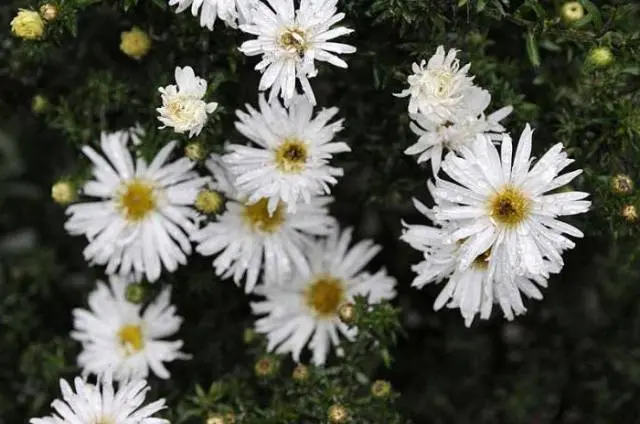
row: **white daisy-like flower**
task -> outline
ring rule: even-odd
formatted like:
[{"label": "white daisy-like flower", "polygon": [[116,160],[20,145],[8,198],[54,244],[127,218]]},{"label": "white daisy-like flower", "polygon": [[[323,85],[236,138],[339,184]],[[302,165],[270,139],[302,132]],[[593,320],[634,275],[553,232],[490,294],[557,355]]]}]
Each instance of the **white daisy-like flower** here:
[{"label": "white daisy-like flower", "polygon": [[336,177],[343,175],[343,170],[328,165],[333,154],[351,151],[346,143],[332,141],[336,133],[342,129],[342,120],[328,123],[338,112],[337,108],[322,109],[314,118],[312,104],[303,96],[297,95],[288,109],[276,101],[270,105],[261,95],[259,101],[259,112],[247,104],[248,113],[236,111],[239,121],[235,124],[238,131],[255,143],[257,147],[233,144],[228,147],[229,153],[223,158],[230,171],[235,177],[234,183],[241,195],[246,196],[251,204],[267,198],[269,213],[273,213],[280,202],[285,203],[288,212],[294,213],[301,203],[309,203],[312,195],[330,194],[330,186],[337,182]]},{"label": "white daisy-like flower", "polygon": [[434,176],[439,172],[443,151],[448,150],[459,152],[463,146],[471,145],[478,134],[483,134],[494,140],[500,140],[505,129],[499,122],[512,112],[512,106],[506,106],[487,116],[482,113],[468,116],[463,118],[453,117],[451,121],[442,122],[438,120],[434,121],[427,116],[420,114],[411,114],[410,117],[414,120],[409,124],[412,131],[419,136],[417,142],[406,149],[404,153],[410,155],[419,155],[416,162],[421,163],[430,160]]},{"label": "white daisy-like flower", "polygon": [[183,344],[182,340],[172,341],[162,340],[177,333],[183,319],[176,315],[176,308],[170,302],[170,288],[165,288],[142,312],[142,306],[129,302],[126,298],[126,289],[128,282],[123,278],[112,276],[109,281],[109,286],[99,281],[96,288],[89,296],[89,310],[77,308],[73,310],[74,322],[74,329],[71,333],[72,338],[82,343],[83,349],[78,358],[78,364],[83,370],[83,374],[106,375],[112,373],[116,380],[123,381],[135,378],[147,378],[149,370],[162,379],[167,379],[171,376],[164,364],[177,359],[185,359],[189,357],[180,351]]},{"label": "white daisy-like flower", "polygon": [[410,87],[395,95],[399,97],[410,96],[408,109],[410,113],[414,114],[419,112],[437,122],[451,121],[475,115],[476,117],[480,112],[473,113],[476,104],[488,103],[490,99],[489,93],[473,84],[474,77],[467,75],[470,63],[460,68],[459,60],[456,58],[457,50],[451,49],[445,54],[444,46],[439,46],[428,62],[422,61],[419,66],[416,62],[412,66],[413,74],[407,78]]},{"label": "white daisy-like flower", "polygon": [[312,197],[309,202],[299,206],[295,214],[289,213],[282,203],[278,204],[274,212],[270,214],[267,209],[268,199],[262,199],[255,203],[250,203],[235,191],[226,172],[224,165],[219,157],[212,156],[207,165],[214,175],[214,187],[224,193],[227,197],[226,210],[217,219],[195,233],[192,238],[198,243],[196,251],[203,255],[217,255],[213,262],[216,274],[223,278],[232,278],[237,285],[246,277],[245,288],[246,292],[252,292],[262,269],[264,269],[264,281],[268,284],[282,284],[294,268],[308,269],[309,266],[303,252],[304,245],[313,242],[313,237],[328,234],[336,224],[334,219],[328,213],[328,204],[333,200],[329,197]]},{"label": "white daisy-like flower", "polygon": [[520,138],[515,154],[512,159],[512,142],[508,135],[503,136],[500,153],[487,136],[479,135],[471,148],[463,147],[461,158],[453,153],[448,154],[442,165],[442,169],[455,183],[437,179],[431,192],[437,205],[434,210],[437,221],[448,221],[459,227],[451,235],[452,241],[462,240],[458,269],[463,270],[471,266],[478,256],[491,249],[494,253],[503,247],[507,269],[512,269],[516,275],[548,276],[545,260],[563,265],[561,252],[575,245],[564,234],[582,238],[583,232],[556,218],[560,216],[579,214],[588,211],[591,201],[583,200],[589,193],[570,191],[549,193],[566,185],[583,171],[579,170],[559,175],[562,170],[573,162],[562,149],[562,144],[558,143],[548,151],[531,168],[531,153],[532,129],[527,125]]},{"label": "white daisy-like flower", "polygon": [[190,7],[193,17],[200,15],[200,26],[213,30],[214,25],[217,17],[229,26],[233,28],[237,27],[238,23],[244,23],[248,22],[251,14],[251,10],[254,6],[255,0],[169,0],[169,6],[173,6],[177,5],[176,13],[181,13]]},{"label": "white daisy-like flower", "polygon": [[190,171],[195,164],[186,158],[165,164],[176,143],[172,142],[161,149],[149,165],[143,158],[137,158],[135,163],[128,149],[130,138],[128,130],[113,133],[103,133],[101,137],[101,147],[106,159],[89,146],[85,146],[82,150],[94,164],[93,178],[83,186],[83,194],[98,199],[68,206],[67,213],[70,217],[64,226],[71,235],[85,234],[89,242],[83,253],[86,260],[93,264],[106,265],[107,274],[118,272],[122,275],[145,274],[147,279],[152,282],[158,279],[163,268],[171,272],[175,271],[180,263],[185,265],[191,250],[188,234],[196,228],[194,222],[198,215],[191,207],[200,189],[209,179]]},{"label": "white daisy-like flower", "polygon": [[176,67],[175,72],[176,85],[169,85],[158,89],[161,94],[162,107],[156,109],[159,114],[158,119],[164,124],[160,128],[172,127],[177,134],[188,132],[188,136],[192,137],[200,134],[207,120],[208,116],[216,110],[218,104],[214,102],[207,103],[203,100],[207,89],[207,81],[195,75],[194,71],[189,65],[183,68]]},{"label": "white daisy-like flower", "polygon": [[239,50],[249,56],[262,55],[262,61],[254,68],[263,73],[258,90],[270,89],[269,102],[273,101],[279,93],[286,103],[294,97],[296,89],[296,78],[300,81],[303,91],[309,99],[315,105],[315,97],[308,79],[317,76],[315,60],[328,62],[337,67],[347,68],[347,63],[336,55],[356,52],[355,46],[329,41],[354,31],[345,27],[331,28],[345,17],[344,13],[337,13],[337,0],[301,0],[299,9],[295,10],[293,0],[267,0],[268,4],[259,2],[252,14],[252,20],[249,24],[241,25],[239,29],[250,34],[257,35],[256,39],[244,42]]},{"label": "white daisy-like flower", "polygon": [[[404,227],[401,239],[424,254],[424,260],[411,267],[417,275],[412,283],[414,287],[421,288],[430,283],[439,283],[444,280],[449,279],[434,302],[434,310],[439,310],[444,306],[459,309],[467,327],[471,325],[476,315],[480,314],[480,319],[489,319],[494,303],[499,304],[506,319],[511,320],[517,315],[525,313],[526,309],[523,303],[521,293],[530,298],[542,299],[542,294],[537,286],[547,287],[547,279],[539,275],[528,276],[514,275],[505,267],[508,263],[503,246],[494,251],[488,250],[475,258],[471,266],[463,270],[457,268],[460,255],[460,244],[452,241],[450,235],[457,227],[435,227],[424,225],[410,225],[403,223]],[[415,199],[413,204],[423,215],[433,220],[433,212]],[[548,272],[555,273],[560,271],[560,264],[544,261]]]},{"label": "white daisy-like flower", "polygon": [[30,419],[30,424],[149,424],[169,424],[169,420],[153,417],[157,412],[166,408],[164,399],[160,399],[144,406],[147,391],[150,389],[145,380],[136,380],[120,384],[116,391],[113,386],[112,381],[108,378],[95,385],[86,382],[76,376],[73,389],[66,380],[60,379],[60,386],[63,398],[54,400],[51,405],[57,413],[47,417]]},{"label": "white daisy-like flower", "polygon": [[307,345],[312,352],[312,360],[315,365],[325,364],[331,345],[338,347],[340,343],[339,333],[351,341],[355,336],[358,329],[349,327],[339,319],[339,307],[348,302],[352,302],[355,296],[368,296],[369,303],[374,304],[395,297],[395,279],[389,276],[384,269],[372,274],[362,270],[381,249],[370,240],[363,240],[350,247],[352,230],[348,229],[342,232],[337,228],[328,237],[308,247],[306,253],[310,263],[310,268],[298,270],[294,273],[287,284],[282,286],[262,285],[255,291],[267,299],[251,304],[254,315],[266,315],[256,321],[255,328],[257,332],[266,334],[268,341],[268,350],[280,353],[291,353],[294,360],[298,363],[302,349]]}]

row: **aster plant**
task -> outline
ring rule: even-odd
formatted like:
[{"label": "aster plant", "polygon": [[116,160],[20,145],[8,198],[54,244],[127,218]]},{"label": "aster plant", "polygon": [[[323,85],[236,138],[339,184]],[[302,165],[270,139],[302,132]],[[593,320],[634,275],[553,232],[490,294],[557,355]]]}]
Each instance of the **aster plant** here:
[{"label": "aster plant", "polygon": [[638,276],[640,99],[637,85],[640,7],[632,2],[536,2],[408,0],[155,0],[151,1],[11,0],[0,5],[0,166],[0,378],[0,422],[44,424],[302,424],[511,423],[636,422]]}]

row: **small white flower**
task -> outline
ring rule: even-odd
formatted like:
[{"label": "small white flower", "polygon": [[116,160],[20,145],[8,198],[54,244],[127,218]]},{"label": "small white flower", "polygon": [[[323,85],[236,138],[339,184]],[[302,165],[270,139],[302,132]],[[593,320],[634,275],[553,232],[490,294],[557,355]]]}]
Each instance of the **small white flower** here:
[{"label": "small white flower", "polygon": [[252,147],[235,144],[228,146],[229,153],[223,158],[230,171],[235,177],[235,185],[242,196],[246,196],[251,203],[267,198],[269,213],[273,213],[280,202],[284,203],[289,212],[295,212],[300,203],[309,203],[312,195],[330,194],[330,186],[337,182],[336,177],[343,175],[342,169],[333,167],[328,164],[333,154],[351,151],[345,142],[333,142],[334,135],[342,129],[342,120],[328,123],[338,112],[337,108],[323,109],[313,118],[313,107],[304,96],[297,95],[288,109],[284,107],[277,101],[269,105],[262,95],[259,100],[260,112],[247,105],[248,113],[236,111],[239,121],[235,123],[237,130],[259,146]]},{"label": "small white flower", "polygon": [[250,203],[236,192],[221,160],[215,155],[206,164],[215,176],[213,187],[227,196],[226,210],[216,220],[195,233],[192,238],[198,243],[196,251],[203,255],[217,255],[213,263],[217,275],[223,278],[233,277],[234,282],[238,284],[246,277],[245,292],[253,291],[262,268],[264,268],[264,282],[271,284],[282,284],[295,266],[307,270],[309,266],[303,252],[303,245],[313,242],[313,236],[327,234],[335,225],[335,221],[328,213],[327,205],[333,200],[329,197],[312,197],[309,203],[300,205],[296,213],[291,215],[282,204],[278,204],[271,215],[267,210],[267,199],[262,199],[255,203]]},{"label": "small white flower", "polygon": [[[443,46],[439,46],[434,55],[429,59],[428,63],[423,60],[420,64],[415,63],[411,66],[414,73],[408,77],[409,87],[396,96],[403,97],[410,96],[408,109],[410,113],[414,114],[419,112],[437,122],[453,121],[455,119],[462,119],[469,116],[477,116],[488,105],[490,98],[489,93],[473,84],[474,77],[466,75],[471,65],[466,65],[461,68],[454,49],[450,49],[446,54]],[[485,105],[478,111],[477,105]]]},{"label": "small white flower", "polygon": [[166,408],[164,398],[143,406],[147,392],[150,388],[145,380],[136,380],[121,384],[116,391],[109,377],[97,385],[89,384],[77,376],[74,381],[75,390],[64,380],[60,379],[60,386],[63,398],[54,400],[51,405],[56,412],[54,415],[41,418],[31,418],[30,424],[162,424],[169,424],[169,420],[153,417],[157,412]]},{"label": "small white flower", "polygon": [[118,272],[123,275],[144,273],[149,281],[157,281],[163,267],[172,273],[181,264],[186,264],[186,259],[191,250],[188,234],[195,229],[194,221],[198,215],[191,207],[200,189],[208,180],[190,171],[195,164],[186,158],[165,164],[176,143],[172,142],[162,148],[150,164],[140,157],[135,162],[127,148],[130,138],[128,130],[112,133],[102,133],[101,146],[106,159],[89,146],[85,146],[82,150],[94,164],[93,178],[84,185],[84,194],[98,199],[72,205],[67,208],[67,214],[71,216],[64,226],[71,235],[85,234],[89,242],[83,253],[86,260],[93,264],[106,265],[107,274]]},{"label": "small white flower", "polygon": [[257,39],[246,41],[240,46],[240,51],[249,56],[262,55],[262,61],[254,68],[263,73],[258,90],[270,89],[269,102],[273,101],[279,93],[287,104],[293,97],[295,92],[296,78],[300,81],[303,90],[313,105],[316,99],[308,79],[317,75],[315,60],[327,62],[342,68],[347,68],[347,63],[336,55],[353,53],[357,50],[353,46],[329,41],[353,31],[345,27],[331,27],[343,19],[345,15],[336,11],[337,0],[302,0],[298,10],[294,10],[294,2],[290,0],[268,0],[268,4],[259,2],[253,14],[251,23],[239,26],[241,30],[250,34],[256,35]]},{"label": "small white flower", "polygon": [[[517,276],[503,266],[508,264],[504,248],[486,251],[475,259],[470,267],[463,270],[458,269],[460,254],[459,243],[452,241],[450,235],[458,228],[450,225],[444,228],[421,225],[408,225],[403,223],[404,228],[401,239],[424,254],[424,260],[411,268],[417,275],[411,285],[420,289],[427,284],[449,279],[434,302],[434,310],[440,310],[445,304],[449,308],[459,308],[467,327],[471,325],[476,315],[480,314],[480,319],[489,319],[494,302],[499,304],[506,319],[511,320],[517,315],[525,313],[526,309],[522,301],[521,292],[527,296],[538,300],[542,298],[542,294],[536,285],[547,287],[547,279],[541,276]],[[433,212],[415,199],[414,206],[429,219],[434,220]],[[559,273],[560,265],[545,261],[548,273]]]},{"label": "small white flower", "polygon": [[562,170],[573,162],[562,149],[560,142],[547,151],[531,168],[531,149],[532,129],[527,125],[521,136],[513,159],[511,138],[504,135],[500,154],[488,137],[480,135],[470,148],[462,147],[463,158],[449,152],[442,165],[442,169],[455,183],[438,179],[431,191],[437,205],[434,210],[437,221],[448,221],[459,227],[452,234],[451,239],[463,241],[460,248],[459,270],[467,269],[478,257],[491,248],[493,253],[504,247],[506,268],[513,269],[516,275],[548,276],[545,260],[562,265],[562,251],[575,245],[564,234],[582,238],[583,233],[574,227],[555,218],[560,216],[579,214],[587,211],[592,202],[584,200],[589,193],[572,191],[549,193],[567,184],[580,174],[581,169],[560,175]]},{"label": "small white flower", "polygon": [[238,22],[243,23],[248,22],[252,9],[256,1],[252,0],[169,0],[169,6],[178,5],[175,13],[181,13],[191,6],[191,12],[194,17],[200,14],[200,25],[212,31],[217,17],[229,26],[233,28],[237,27]]},{"label": "small white flower", "polygon": [[351,341],[355,336],[358,329],[349,327],[340,320],[338,312],[341,305],[352,301],[356,295],[367,296],[371,304],[394,298],[396,281],[383,270],[371,274],[362,270],[381,249],[370,240],[363,240],[349,248],[352,230],[341,232],[337,228],[329,236],[313,245],[309,245],[306,253],[311,266],[294,273],[287,284],[282,286],[262,285],[255,291],[267,298],[263,301],[252,303],[252,309],[255,315],[267,315],[257,320],[255,327],[257,332],[266,334],[268,341],[268,350],[280,353],[291,353],[294,360],[299,362],[302,349],[308,344],[314,364],[321,365],[325,363],[331,345],[338,347],[340,343],[339,333]]},{"label": "small white flower", "polygon": [[206,122],[208,115],[214,112],[218,106],[216,102],[207,103],[203,100],[207,89],[207,81],[196,76],[193,69],[188,66],[183,68],[175,67],[175,79],[177,84],[159,88],[162,101],[162,107],[156,109],[159,114],[158,118],[164,125],[159,128],[172,127],[177,134],[188,132],[189,137],[200,134]]},{"label": "small white flower", "polygon": [[179,351],[184,343],[180,340],[174,341],[161,340],[177,333],[183,319],[176,315],[176,308],[170,302],[170,291],[168,287],[142,311],[141,305],[130,303],[126,298],[127,281],[123,278],[111,276],[109,286],[99,281],[96,288],[89,296],[89,310],[79,308],[73,309],[74,327],[70,337],[82,343],[83,349],[78,358],[78,365],[83,368],[83,374],[107,375],[113,373],[114,380],[123,381],[133,378],[147,378],[150,369],[158,377],[167,379],[171,376],[163,363],[189,357]]},{"label": "small white flower", "polygon": [[494,140],[499,140],[505,129],[499,122],[507,116],[512,110],[511,105],[500,109],[487,117],[482,113],[467,116],[463,118],[453,117],[451,121],[442,122],[439,119],[435,121],[422,114],[411,114],[410,116],[414,121],[410,123],[410,127],[415,134],[419,135],[417,142],[405,150],[404,154],[413,155],[420,154],[416,162],[421,163],[430,160],[434,176],[439,172],[443,151],[448,150],[459,152],[463,146],[471,145],[478,134],[483,134]]}]

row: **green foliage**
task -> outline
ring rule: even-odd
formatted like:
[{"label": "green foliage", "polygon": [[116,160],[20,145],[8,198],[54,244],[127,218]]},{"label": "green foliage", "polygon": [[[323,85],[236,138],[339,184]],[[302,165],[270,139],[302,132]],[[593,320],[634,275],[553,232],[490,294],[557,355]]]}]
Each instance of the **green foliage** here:
[{"label": "green foliage", "polygon": [[[209,258],[191,257],[189,265],[154,285],[144,284],[145,302],[165,284],[171,284],[175,303],[186,320],[179,334],[193,359],[171,364],[172,381],[152,380],[153,396],[166,396],[173,423],[203,423],[210,414],[234,414],[238,423],[325,423],[331,405],[346,406],[352,423],[631,423],[639,420],[636,404],[640,379],[640,225],[621,216],[624,206],[640,207],[640,6],[637,2],[580,0],[586,15],[569,24],[560,17],[562,2],[479,0],[352,0],[339,4],[354,32],[348,39],[359,51],[348,59],[348,71],[323,65],[313,83],[320,107],[338,106],[346,126],[340,136],[354,151],[336,159],[346,175],[336,188],[333,212],[344,226],[355,226],[358,237],[373,237],[385,247],[376,264],[386,266],[399,282],[398,299],[370,310],[361,299],[356,305],[357,340],[343,345],[344,356],[331,358],[326,367],[309,367],[308,380],[292,379],[294,364],[286,357],[266,356],[264,340],[257,336],[246,344],[242,334],[252,323],[247,298],[239,287],[213,277]],[[9,23],[19,7],[37,10],[44,1],[11,0],[0,7],[0,305],[0,424],[22,422],[47,412],[60,378],[76,375],[77,344],[69,339],[72,308],[82,306],[102,270],[88,267],[82,259],[83,240],[66,235],[63,210],[49,199],[50,186],[62,176],[81,183],[88,175],[88,161],[79,154],[81,145],[99,143],[99,134],[139,124],[147,131],[137,153],[150,158],[175,135],[159,128],[155,109],[160,105],[158,87],[171,83],[175,67],[189,65],[210,83],[208,97],[221,105],[197,139],[207,151],[221,151],[225,142],[241,140],[234,128],[234,110],[257,102],[258,74],[252,69],[258,61],[243,56],[236,48],[248,37],[218,21],[213,32],[201,28],[188,11],[177,16],[164,0],[51,0],[59,14],[48,24],[42,41],[23,41],[10,34]],[[466,330],[457,310],[434,313],[431,306],[439,288],[411,289],[411,266],[420,256],[398,240],[401,220],[422,222],[410,203],[413,195],[427,202],[425,184],[430,172],[402,153],[416,138],[409,128],[405,100],[392,96],[403,89],[412,62],[429,58],[439,44],[460,49],[461,63],[471,62],[476,81],[493,95],[489,112],[511,103],[515,111],[505,122],[516,138],[527,121],[535,128],[534,151],[538,154],[560,142],[584,172],[572,188],[592,193],[593,208],[587,215],[571,219],[586,235],[566,256],[564,272],[550,279],[543,301],[527,301],[528,313],[510,324],[497,315]],[[120,34],[136,25],[151,35],[151,52],[138,61],[119,51]],[[371,384],[377,377],[392,381],[392,396],[382,399],[370,395]],[[636,185],[628,194],[612,191],[612,176],[625,173]],[[610,49],[614,61],[598,67],[589,54],[598,47]],[[277,367],[266,378],[255,375],[255,364],[266,357]],[[46,105],[32,110],[35,96],[46,98]],[[182,149],[190,140],[177,137]]]}]

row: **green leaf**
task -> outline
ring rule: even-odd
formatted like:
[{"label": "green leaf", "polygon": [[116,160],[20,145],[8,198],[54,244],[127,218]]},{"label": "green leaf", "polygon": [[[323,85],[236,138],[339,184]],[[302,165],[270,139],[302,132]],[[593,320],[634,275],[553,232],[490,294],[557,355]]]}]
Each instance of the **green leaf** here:
[{"label": "green leaf", "polygon": [[540,66],[540,59],[538,47],[537,42],[535,36],[532,31],[528,31],[526,35],[526,49],[528,57],[532,65],[536,68]]},{"label": "green leaf", "polygon": [[591,20],[592,19],[597,30],[598,29],[602,28],[603,24],[602,17],[600,12],[597,6],[589,0],[579,0],[580,2],[587,11],[587,17],[591,16]]},{"label": "green leaf", "polygon": [[546,17],[546,13],[543,7],[539,4],[537,0],[528,0],[526,4],[526,6],[530,8],[536,15],[540,20],[544,20]]},{"label": "green leaf", "polygon": [[584,26],[591,22],[594,19],[592,14],[586,14],[585,16],[571,24],[571,26],[575,28],[579,28]]}]

